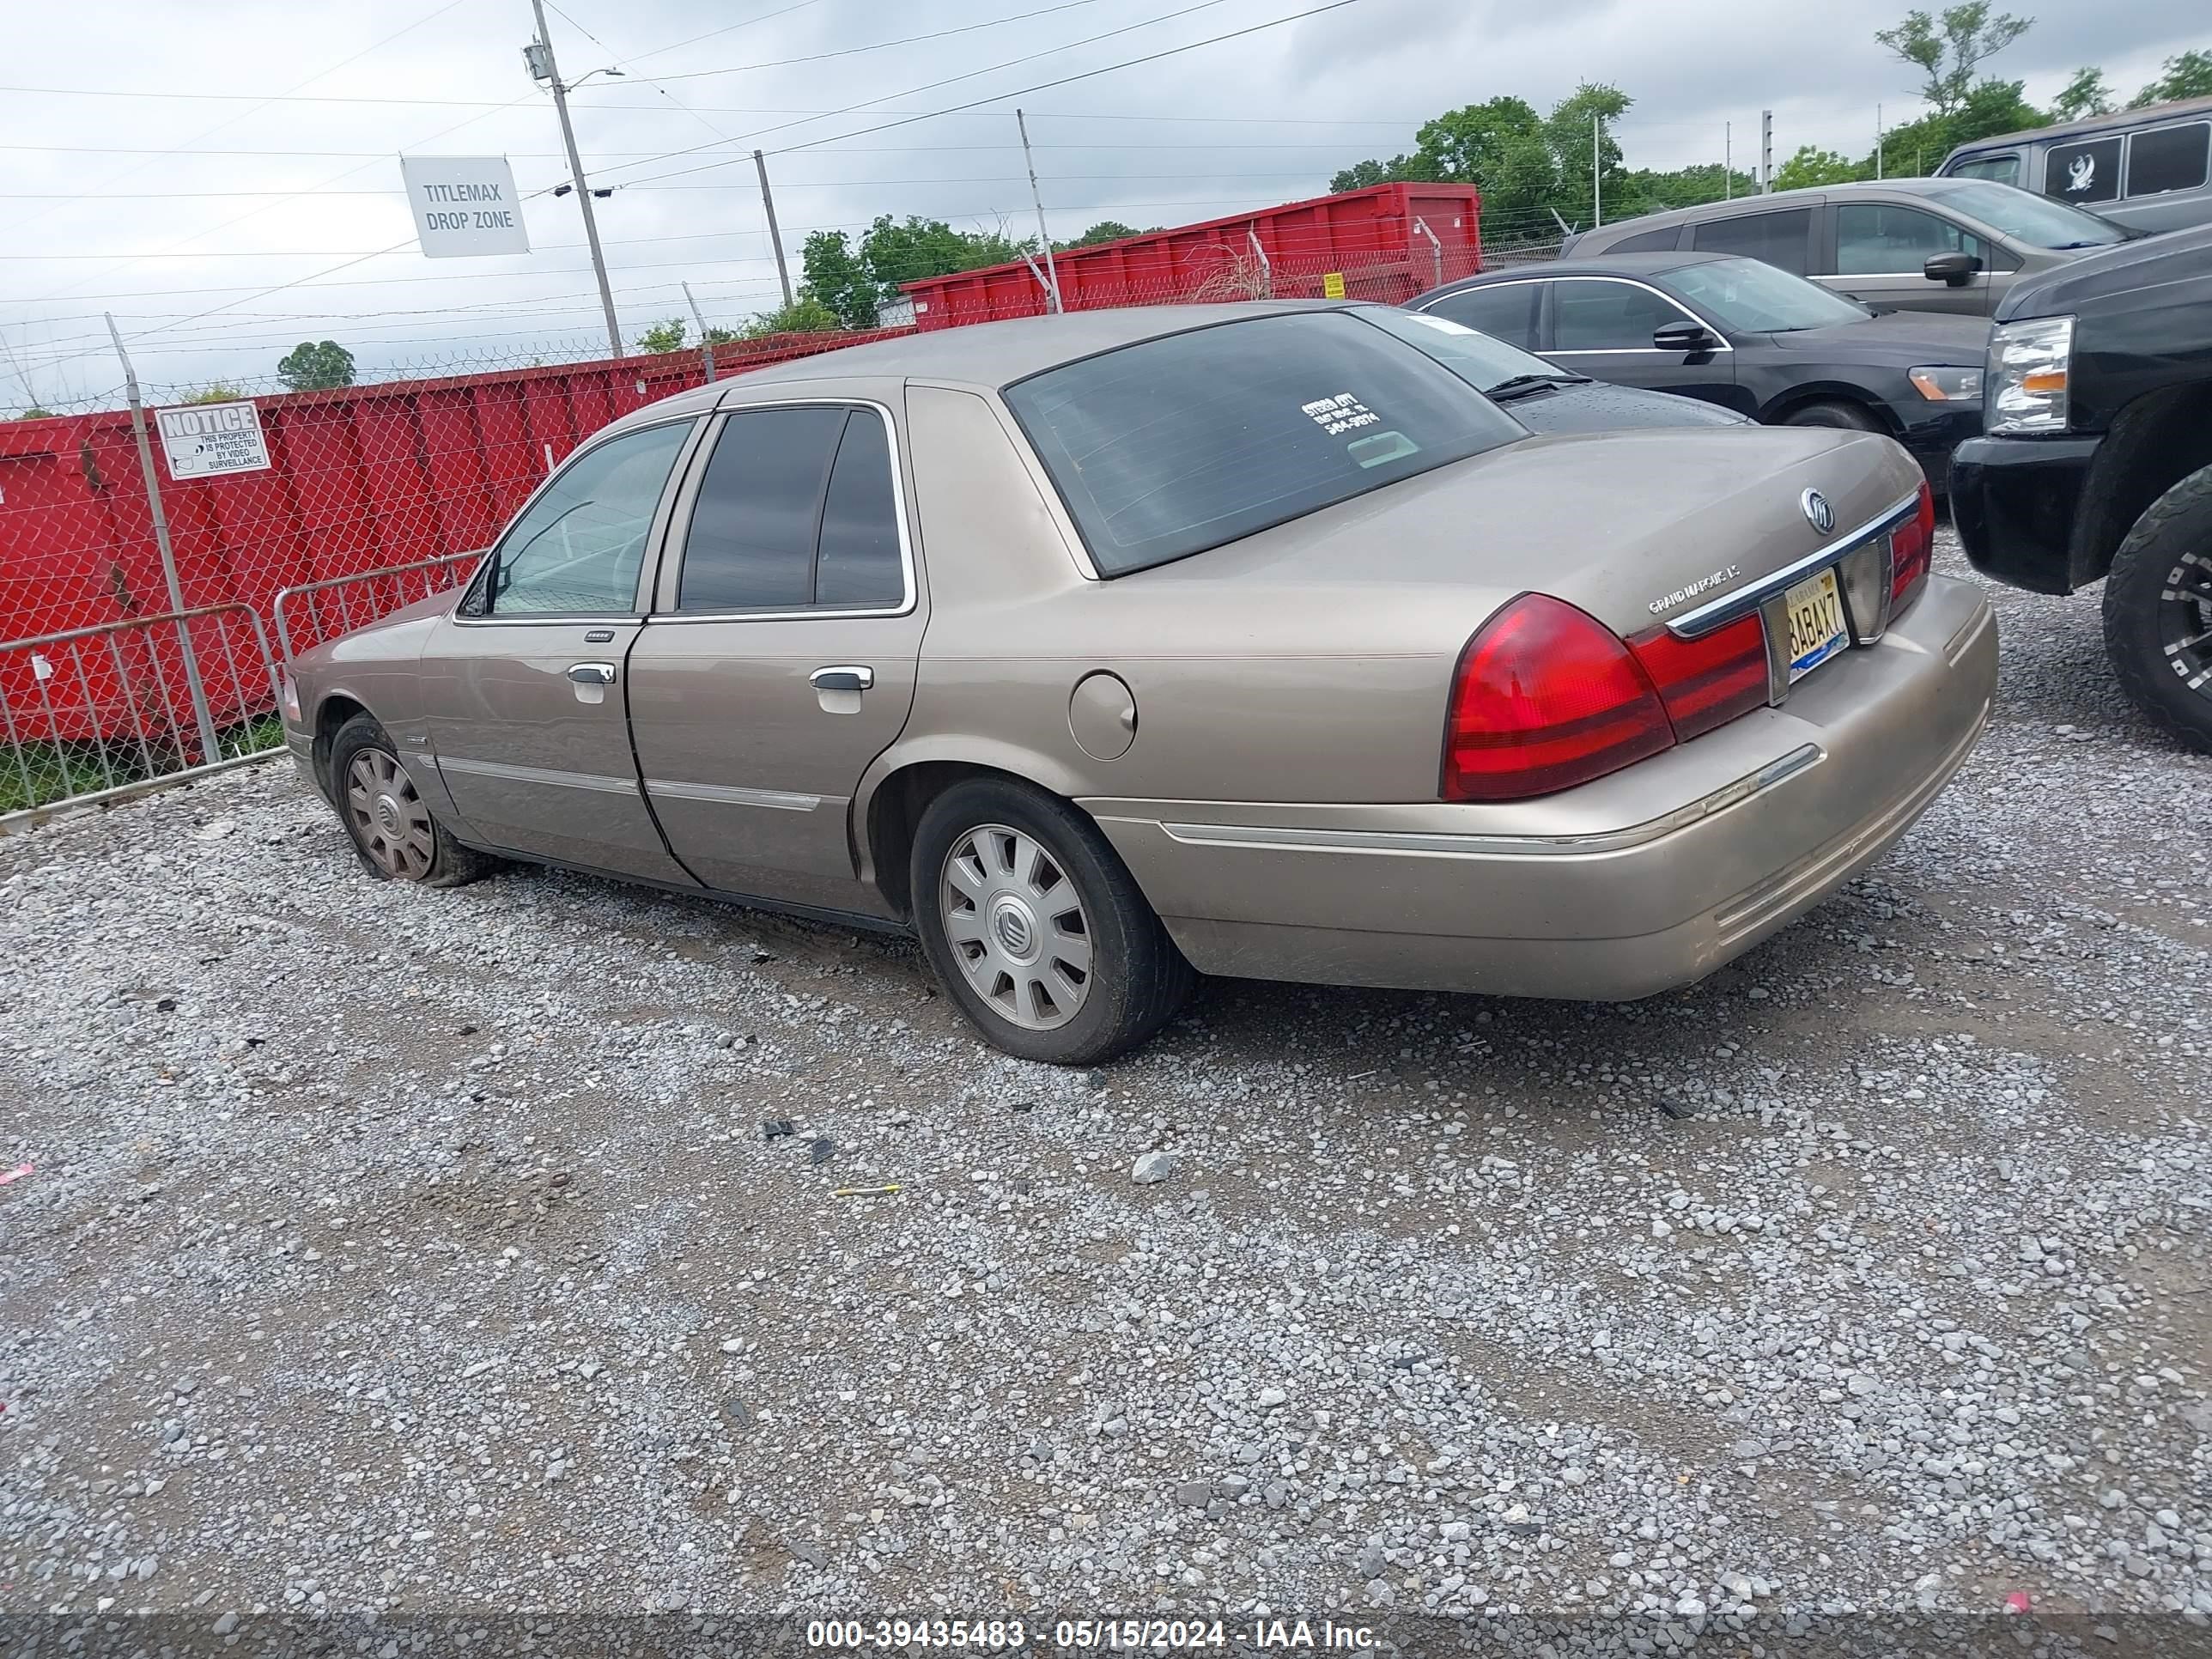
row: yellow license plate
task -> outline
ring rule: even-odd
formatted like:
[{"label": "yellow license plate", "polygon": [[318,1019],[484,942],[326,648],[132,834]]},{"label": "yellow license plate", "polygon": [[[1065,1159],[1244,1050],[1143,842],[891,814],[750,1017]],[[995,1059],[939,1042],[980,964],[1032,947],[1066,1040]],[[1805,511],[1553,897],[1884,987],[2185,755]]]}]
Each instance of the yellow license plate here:
[{"label": "yellow license plate", "polygon": [[1832,568],[1787,589],[1784,597],[1790,632],[1790,678],[1793,683],[1848,646],[1849,635],[1841,604],[1836,573]]}]

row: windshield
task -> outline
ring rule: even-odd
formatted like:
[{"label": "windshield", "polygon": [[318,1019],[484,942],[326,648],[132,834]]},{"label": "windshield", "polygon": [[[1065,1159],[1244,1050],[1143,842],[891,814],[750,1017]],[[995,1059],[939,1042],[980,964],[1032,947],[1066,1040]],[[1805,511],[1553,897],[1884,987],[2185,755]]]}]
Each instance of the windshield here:
[{"label": "windshield", "polygon": [[1869,310],[1809,281],[1756,259],[1730,258],[1682,266],[1665,272],[1657,278],[1666,287],[1730,331],[1759,332],[1796,331],[1833,326],[1866,319],[1872,314]]},{"label": "windshield", "polygon": [[1195,554],[1527,435],[1526,429],[1425,354],[1343,312],[1306,312],[1240,320],[1143,341],[1049,369],[1005,387],[1003,394],[1061,495],[1102,575],[1117,575]]},{"label": "windshield", "polygon": [[2130,239],[2124,227],[2095,214],[2006,185],[1982,179],[1960,179],[1926,191],[1929,198],[1961,211],[2017,240],[2036,246],[2056,249],[2115,245]]},{"label": "windshield", "polygon": [[1364,307],[1351,313],[1408,343],[1482,392],[1524,378],[1581,379],[1536,356],[1445,318],[1383,307]]}]

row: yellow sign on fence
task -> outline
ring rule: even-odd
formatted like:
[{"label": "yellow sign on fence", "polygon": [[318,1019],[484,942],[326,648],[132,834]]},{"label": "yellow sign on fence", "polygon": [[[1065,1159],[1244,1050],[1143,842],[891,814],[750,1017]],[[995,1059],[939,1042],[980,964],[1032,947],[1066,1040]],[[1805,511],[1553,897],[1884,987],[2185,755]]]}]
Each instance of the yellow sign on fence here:
[{"label": "yellow sign on fence", "polygon": [[1332,299],[1343,299],[1347,296],[1344,274],[1337,271],[1323,273],[1322,281],[1324,296]]}]

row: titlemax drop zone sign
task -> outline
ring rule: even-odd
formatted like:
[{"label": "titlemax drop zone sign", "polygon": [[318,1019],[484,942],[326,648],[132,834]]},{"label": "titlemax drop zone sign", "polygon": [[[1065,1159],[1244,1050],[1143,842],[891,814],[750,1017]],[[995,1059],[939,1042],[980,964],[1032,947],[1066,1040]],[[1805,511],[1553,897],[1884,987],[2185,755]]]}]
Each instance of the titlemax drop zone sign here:
[{"label": "titlemax drop zone sign", "polygon": [[505,157],[402,157],[403,179],[423,255],[429,258],[466,257],[529,252],[530,248],[510,167]]},{"label": "titlemax drop zone sign", "polygon": [[172,479],[184,481],[269,469],[271,465],[255,402],[234,401],[155,410],[156,427],[164,459]]}]

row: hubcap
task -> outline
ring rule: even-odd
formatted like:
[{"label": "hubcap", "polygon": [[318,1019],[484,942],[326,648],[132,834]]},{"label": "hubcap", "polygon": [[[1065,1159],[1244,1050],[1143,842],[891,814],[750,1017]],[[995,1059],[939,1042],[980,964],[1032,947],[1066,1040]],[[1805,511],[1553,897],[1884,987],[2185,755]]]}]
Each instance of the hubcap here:
[{"label": "hubcap", "polygon": [[2212,553],[2193,552],[2185,555],[2171,572],[2160,596],[2160,626],[2162,650],[2171,668],[2190,690],[2212,696]]},{"label": "hubcap", "polygon": [[1091,941],[1086,912],[1073,881],[1043,843],[1024,832],[999,823],[977,826],[957,839],[944,861],[939,897],[946,937],[962,971],[976,993],[1000,1015],[1025,1030],[1048,1030],[1063,1024],[1079,1011],[1089,992],[1091,969]]},{"label": "hubcap", "polygon": [[364,852],[374,864],[389,876],[409,881],[427,878],[435,853],[434,836],[429,814],[394,756],[382,750],[367,749],[356,754],[348,767],[346,796],[347,819]]}]

